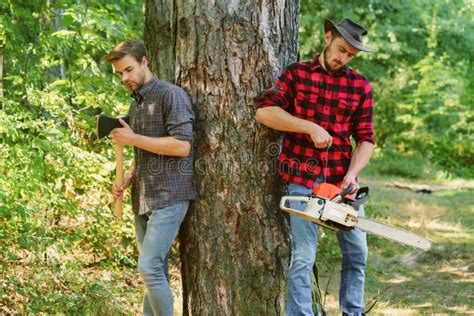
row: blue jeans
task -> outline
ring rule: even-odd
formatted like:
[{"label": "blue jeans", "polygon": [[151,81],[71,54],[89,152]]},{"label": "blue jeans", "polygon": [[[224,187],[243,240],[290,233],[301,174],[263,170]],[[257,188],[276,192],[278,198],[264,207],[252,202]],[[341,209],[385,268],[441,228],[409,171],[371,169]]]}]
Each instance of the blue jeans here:
[{"label": "blue jeans", "polygon": [[[288,300],[286,310],[286,315],[313,315],[312,308],[312,295],[310,274],[316,258],[318,231],[318,225],[295,216],[290,215],[292,243],[288,282]],[[361,315],[364,310],[364,293],[365,271],[368,249],[367,251],[366,233],[356,228],[352,230],[338,233],[337,236],[342,257],[341,280],[339,298],[340,309],[350,315]],[[288,188],[288,195],[309,195],[312,190],[303,186],[291,183]],[[301,211],[305,209],[306,203],[292,200],[289,207]],[[365,214],[362,205],[359,210],[360,215]]]},{"label": "blue jeans", "polygon": [[164,316],[173,315],[173,298],[168,279],[168,253],[177,234],[188,209],[189,201],[184,201],[165,208],[155,210],[150,213],[139,215],[135,214],[135,228],[139,250],[138,269],[145,285],[145,294],[143,308],[144,315],[157,315]]}]

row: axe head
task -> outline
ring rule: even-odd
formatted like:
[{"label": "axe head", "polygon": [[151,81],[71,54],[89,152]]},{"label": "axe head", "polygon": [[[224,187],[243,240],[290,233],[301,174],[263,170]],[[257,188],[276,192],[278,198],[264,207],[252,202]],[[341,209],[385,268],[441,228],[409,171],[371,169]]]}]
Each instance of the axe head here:
[{"label": "axe head", "polygon": [[129,122],[129,116],[125,115],[120,116],[115,118],[113,117],[109,117],[102,114],[101,114],[96,117],[97,132],[98,138],[100,139],[106,136],[114,129],[123,127],[119,121],[119,119],[123,119],[127,124],[131,124]]}]

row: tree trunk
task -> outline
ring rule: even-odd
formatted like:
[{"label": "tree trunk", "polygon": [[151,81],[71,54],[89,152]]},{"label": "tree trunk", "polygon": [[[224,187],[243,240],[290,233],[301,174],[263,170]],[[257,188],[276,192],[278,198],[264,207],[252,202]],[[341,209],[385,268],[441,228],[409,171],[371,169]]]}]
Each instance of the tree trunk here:
[{"label": "tree trunk", "polygon": [[[199,198],[193,205],[181,229],[180,240],[182,267],[184,314],[205,315],[284,315],[289,257],[289,237],[286,217],[278,208],[282,185],[274,167],[278,151],[277,134],[254,120],[255,111],[254,98],[271,85],[285,66],[297,60],[299,1],[246,1],[240,0],[192,1],[174,0],[172,5],[159,0],[145,0],[146,17],[166,11],[165,22],[171,28],[162,34],[150,25],[146,26],[145,35],[151,56],[157,56],[156,65],[175,65],[175,82],[189,92],[196,115],[195,168]],[[166,51],[174,50],[174,54],[160,54],[158,50],[153,52],[157,46]]]},{"label": "tree trunk", "polygon": [[[64,30],[64,28],[61,24],[64,14],[64,9],[60,8],[56,8],[56,1],[52,0],[47,2],[47,10],[43,13],[47,19],[47,23],[45,20],[45,24],[50,23],[56,31]],[[51,79],[56,80],[57,78],[64,79],[66,78],[66,68],[64,62],[61,62],[60,64],[52,68],[49,72]],[[67,58],[69,51],[67,47],[62,48],[62,54]]]},{"label": "tree trunk", "polygon": [[175,52],[176,30],[175,20],[176,16],[174,15],[176,3],[172,0],[145,0],[145,26],[144,39],[148,53],[150,68],[160,79],[174,83],[175,79],[174,70],[175,72]]}]

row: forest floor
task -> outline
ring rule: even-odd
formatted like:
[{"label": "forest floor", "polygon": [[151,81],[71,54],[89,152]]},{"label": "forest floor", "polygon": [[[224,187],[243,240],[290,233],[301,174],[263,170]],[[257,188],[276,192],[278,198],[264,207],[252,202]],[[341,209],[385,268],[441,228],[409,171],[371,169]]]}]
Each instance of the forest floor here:
[{"label": "forest floor", "polygon": [[[366,206],[366,216],[410,231],[426,237],[432,241],[432,249],[427,253],[372,236],[368,236],[369,252],[365,295],[367,309],[375,303],[369,314],[378,315],[458,314],[474,314],[474,181],[455,180],[451,181],[430,181],[424,180],[408,181],[402,178],[365,176],[360,179],[362,185],[369,185],[372,190],[370,199]],[[325,303],[324,309],[330,315],[339,315],[338,299],[340,256],[335,235],[327,230],[323,230],[320,235],[318,264],[321,290]],[[180,316],[182,303],[179,267],[175,262],[170,271],[171,281],[175,299],[175,314]],[[430,194],[416,192],[406,189],[397,188],[393,184],[419,185],[423,184],[434,188],[434,192]]]},{"label": "forest floor", "polygon": [[[404,229],[426,237],[432,241],[432,249],[427,253],[372,236],[368,236],[369,252],[365,295],[367,309],[375,303],[369,313],[375,315],[459,314],[474,314],[474,181],[454,180],[450,181],[418,180],[413,181],[395,177],[363,176],[360,180],[362,185],[369,185],[372,190],[370,199],[366,206],[366,216]],[[320,285],[325,304],[325,311],[330,315],[339,315],[338,304],[338,296],[340,265],[340,256],[335,235],[327,230],[323,230],[320,237],[318,265],[320,272]],[[181,312],[182,301],[179,270],[176,266],[171,268],[171,276],[175,301],[175,311],[178,316]],[[435,190],[432,194],[419,193],[406,189],[398,188],[394,185],[427,185]]]},{"label": "forest floor", "polygon": [[[361,176],[360,184],[370,186],[372,190],[371,197],[366,205],[366,216],[405,229],[426,237],[433,242],[432,249],[427,253],[372,236],[368,236],[369,252],[365,296],[368,308],[375,302],[369,314],[382,315],[456,314],[474,314],[474,181],[456,180],[408,180],[400,178],[377,176]],[[48,253],[49,265],[44,264],[46,256],[35,258],[30,250],[18,250],[17,258],[5,258],[9,263],[0,274],[0,314],[39,314],[49,310],[53,313],[80,314],[84,311],[91,315],[114,314],[141,315],[143,285],[136,268],[136,261],[114,267],[109,264],[102,265],[100,259],[86,259],[87,253],[70,251],[66,247],[60,260],[53,261],[54,253]],[[329,315],[340,315],[338,308],[338,298],[340,255],[335,234],[327,230],[321,229],[318,247],[318,263],[320,283],[325,309]],[[182,315],[181,278],[176,243],[170,257],[170,278],[174,299],[175,315]],[[432,194],[418,193],[394,185],[410,186],[423,184],[431,186],[434,190]],[[131,217],[126,229],[132,231]],[[129,247],[132,247],[134,237],[130,235]],[[80,262],[94,262],[90,265],[85,265]]]},{"label": "forest floor", "polygon": [[[369,314],[387,315],[448,314],[474,314],[474,182],[462,181],[410,181],[388,177],[367,177],[360,178],[361,185],[369,185],[372,189],[371,197],[366,208],[366,216],[410,231],[426,237],[432,241],[432,249],[427,253],[372,236],[368,237],[369,250],[368,267],[366,273],[366,302],[368,307],[371,300],[376,303]],[[340,255],[324,250],[330,248],[337,249],[337,242],[334,234],[327,232],[326,243],[318,261],[320,273],[320,286],[324,296],[325,291],[325,310],[330,314],[338,313],[338,295],[340,264]],[[432,194],[417,193],[410,190],[394,187],[394,183],[411,185],[416,184],[426,184],[436,189]]]}]

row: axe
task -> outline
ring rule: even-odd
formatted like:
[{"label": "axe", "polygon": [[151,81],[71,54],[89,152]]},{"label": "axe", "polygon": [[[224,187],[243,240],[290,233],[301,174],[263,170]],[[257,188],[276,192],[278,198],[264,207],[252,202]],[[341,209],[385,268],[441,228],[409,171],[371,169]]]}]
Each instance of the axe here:
[{"label": "axe", "polygon": [[[125,115],[120,116],[116,118],[110,117],[101,114],[96,117],[97,133],[99,139],[100,139],[110,134],[113,129],[123,127],[119,121],[119,119],[122,119],[129,124],[129,117]],[[116,175],[115,182],[117,186],[121,187],[123,184],[123,146],[116,144]],[[122,216],[122,208],[123,196],[117,199],[114,206],[115,210],[114,215],[119,218]]]}]

